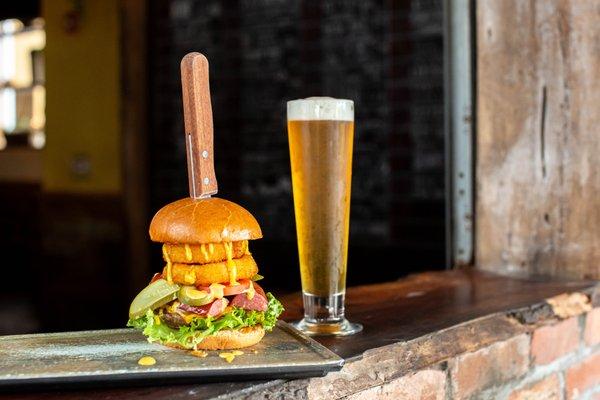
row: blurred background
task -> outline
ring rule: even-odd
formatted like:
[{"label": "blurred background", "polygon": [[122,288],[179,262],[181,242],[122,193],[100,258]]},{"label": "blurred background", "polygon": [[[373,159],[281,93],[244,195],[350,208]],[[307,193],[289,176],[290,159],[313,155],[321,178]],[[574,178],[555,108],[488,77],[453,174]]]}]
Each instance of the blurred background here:
[{"label": "blurred background", "polygon": [[202,51],[210,61],[219,196],[240,203],[253,213],[263,227],[264,239],[250,243],[268,288],[279,294],[300,290],[287,141],[285,103],[290,99],[321,95],[354,99],[356,107],[356,122],[348,285],[394,280],[412,272],[445,268],[444,101],[443,55],[444,17],[442,0],[340,0],[336,1],[280,0],[121,0],[21,0],[0,2],[0,254],[0,334],[124,326],[130,300],[162,266],[159,245],[150,243],[146,232],[152,216],[162,205],[188,195],[180,85],[179,61],[188,51]]}]

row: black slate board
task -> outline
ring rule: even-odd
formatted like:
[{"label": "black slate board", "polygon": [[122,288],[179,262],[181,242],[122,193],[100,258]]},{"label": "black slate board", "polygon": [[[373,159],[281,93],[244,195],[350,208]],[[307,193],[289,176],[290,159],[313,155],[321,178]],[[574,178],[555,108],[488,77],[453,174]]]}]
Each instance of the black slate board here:
[{"label": "black slate board", "polygon": [[[194,356],[188,352],[169,348],[158,344],[148,343],[141,333],[132,329],[122,329],[8,336],[0,337],[0,390],[11,390],[51,385],[56,388],[70,386],[98,386],[132,384],[180,383],[184,382],[200,384],[207,382],[261,379],[285,379],[318,376],[341,369],[344,360],[323,346],[299,332],[280,320],[274,330],[257,345],[243,349],[244,353],[228,363],[218,355],[223,351],[209,351],[207,356],[202,358]],[[157,360],[154,366],[140,366],[137,361],[144,356],[151,356]]]}]

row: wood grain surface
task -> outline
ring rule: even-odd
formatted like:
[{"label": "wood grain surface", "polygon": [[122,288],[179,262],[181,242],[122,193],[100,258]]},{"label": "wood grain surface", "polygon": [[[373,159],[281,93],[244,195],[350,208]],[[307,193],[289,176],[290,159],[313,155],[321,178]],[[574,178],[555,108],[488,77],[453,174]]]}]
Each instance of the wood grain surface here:
[{"label": "wood grain surface", "polygon": [[181,62],[182,93],[186,139],[187,161],[190,198],[202,198],[217,193],[218,188],[214,168],[213,133],[213,121],[209,82],[209,65],[205,55],[195,52],[186,55]]},{"label": "wood grain surface", "polygon": [[490,271],[544,274],[573,278],[600,278],[600,113],[600,7],[597,0],[560,0],[538,1],[510,0],[483,0],[477,2],[477,130],[476,261],[479,267]]},{"label": "wood grain surface", "polygon": [[[315,338],[319,342],[347,360],[362,355],[365,351],[394,343],[410,340],[478,318],[521,308],[537,303],[561,293],[575,291],[595,286],[590,282],[574,282],[568,283],[543,279],[517,279],[475,270],[453,270],[455,271],[432,272],[413,275],[395,282],[355,287],[348,290],[346,305],[346,312],[349,320],[363,323],[364,331],[353,336],[339,338],[329,337]],[[282,298],[286,308],[283,318],[288,321],[300,318],[302,311],[301,299],[298,294]]]},{"label": "wood grain surface", "polygon": [[[545,299],[559,294],[578,291],[592,292],[597,284],[589,282],[561,282],[538,279],[523,280],[495,275],[486,272],[466,270],[462,271],[447,271],[419,274],[394,282],[350,288],[347,294],[347,312],[349,318],[364,325],[364,331],[354,336],[341,338],[323,337],[316,340],[347,359],[370,355],[375,361],[389,354],[390,345],[404,346],[402,353],[407,355],[406,359],[396,360],[399,373],[466,351],[470,351],[505,337],[511,337],[519,327],[505,319],[508,313],[519,314],[524,309],[538,309]],[[37,392],[6,395],[9,399],[72,399],[85,397],[91,400],[99,399],[138,398],[158,399],[168,397],[174,399],[211,399],[221,395],[234,394],[239,397],[281,385],[282,381],[256,381],[250,382],[169,386],[162,384],[151,387],[107,388],[102,390]],[[286,319],[298,319],[302,313],[300,295],[295,294],[283,298]],[[289,384],[291,391],[295,385]]]}]

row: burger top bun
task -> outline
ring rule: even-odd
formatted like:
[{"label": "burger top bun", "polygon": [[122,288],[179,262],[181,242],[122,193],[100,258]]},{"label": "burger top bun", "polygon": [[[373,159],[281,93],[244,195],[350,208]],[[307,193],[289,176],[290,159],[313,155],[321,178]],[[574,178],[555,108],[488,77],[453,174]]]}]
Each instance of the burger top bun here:
[{"label": "burger top bun", "polygon": [[229,242],[258,239],[262,237],[262,232],[255,218],[244,208],[232,202],[219,198],[212,197],[203,199],[186,198],[170,203],[159,210],[152,219],[149,230],[151,240],[157,242],[183,244],[197,244]]}]

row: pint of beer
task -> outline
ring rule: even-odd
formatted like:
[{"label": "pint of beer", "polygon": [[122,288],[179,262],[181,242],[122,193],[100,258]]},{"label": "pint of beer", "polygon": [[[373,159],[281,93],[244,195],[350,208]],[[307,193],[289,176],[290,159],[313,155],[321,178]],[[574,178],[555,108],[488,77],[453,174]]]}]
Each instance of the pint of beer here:
[{"label": "pint of beer", "polygon": [[352,101],[322,97],[315,97],[287,102],[288,131],[296,225],[305,317],[295,325],[308,334],[327,334],[348,335],[362,330],[360,325],[348,322],[344,316],[344,298],[347,266],[354,124],[354,106]]}]

